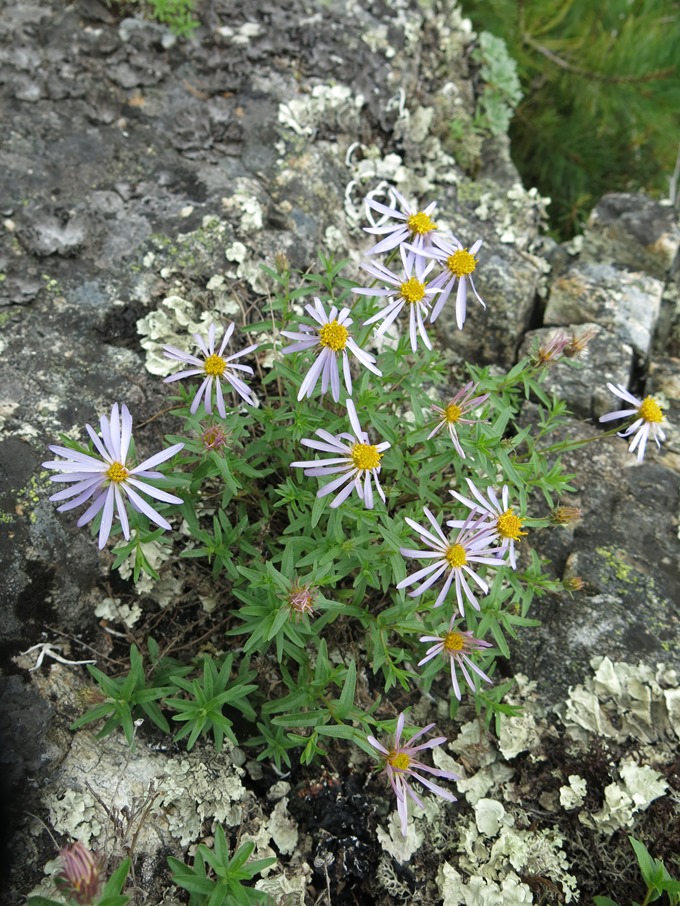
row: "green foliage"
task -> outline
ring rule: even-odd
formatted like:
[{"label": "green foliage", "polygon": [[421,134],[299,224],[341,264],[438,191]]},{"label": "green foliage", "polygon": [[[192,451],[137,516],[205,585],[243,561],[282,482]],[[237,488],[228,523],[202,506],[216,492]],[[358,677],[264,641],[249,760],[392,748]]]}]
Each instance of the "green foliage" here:
[{"label": "green foliage", "polygon": [[171,687],[146,687],[142,657],[137,647],[133,645],[130,649],[130,671],[126,677],[111,678],[92,665],[88,665],[88,670],[97,683],[104,697],[103,701],[95,705],[85,714],[72,723],[71,729],[76,729],[94,721],[105,719],[104,725],[98,734],[99,739],[108,735],[118,726],[122,727],[128,744],[132,745],[134,737],[134,726],[135,720],[145,715],[164,732],[169,732],[170,728],[157,703],[162,698],[172,691]]},{"label": "green foliage", "polygon": [[175,735],[176,740],[188,736],[187,749],[191,749],[200,735],[213,734],[216,750],[220,753],[225,735],[235,745],[239,744],[232,731],[233,722],[221,712],[225,705],[236,708],[250,720],[255,721],[255,712],[247,700],[248,694],[256,689],[256,685],[249,684],[245,681],[255,675],[244,669],[247,662],[241,662],[240,675],[232,681],[233,654],[228,654],[219,668],[212,658],[204,656],[202,681],[198,679],[190,681],[179,675],[173,675],[170,680],[178,690],[182,690],[187,694],[185,698],[166,698],[165,705],[178,712],[172,719],[185,724]]},{"label": "green foliage", "polygon": [[122,11],[134,13],[140,11],[149,17],[169,26],[172,32],[178,36],[190,36],[201,23],[194,16],[196,9],[196,0],[107,0],[109,5]]},{"label": "green foliage", "polygon": [[[635,853],[643,880],[648,887],[642,904],[633,903],[632,906],[643,906],[656,901],[666,894],[669,906],[678,906],[680,902],[680,881],[673,879],[661,860],[653,858],[643,843],[630,836],[628,838]],[[594,900],[595,906],[619,906],[616,902],[607,896],[595,896]]]},{"label": "green foliage", "polygon": [[271,898],[266,894],[243,885],[242,881],[250,881],[265,868],[277,861],[273,858],[247,862],[255,848],[252,842],[243,843],[230,858],[228,846],[223,828],[218,824],[215,831],[214,851],[203,844],[198,845],[193,867],[171,856],[167,859],[172,872],[172,882],[190,893],[189,906],[229,906],[271,903]]},{"label": "green foliage", "polygon": [[[578,232],[594,203],[606,192],[644,189],[654,193],[665,193],[675,162],[680,121],[680,86],[677,51],[680,41],[680,9],[677,2],[663,0],[612,0],[602,5],[584,0],[488,0],[464,0],[463,7],[477,28],[503,38],[511,57],[516,60],[523,98],[516,109],[510,132],[513,156],[526,184],[537,186],[542,194],[552,197],[550,212],[553,227],[565,236]],[[484,56],[482,31],[478,56]],[[499,60],[504,60],[505,51],[495,50]],[[480,107],[489,89],[485,89],[480,99]]]}]

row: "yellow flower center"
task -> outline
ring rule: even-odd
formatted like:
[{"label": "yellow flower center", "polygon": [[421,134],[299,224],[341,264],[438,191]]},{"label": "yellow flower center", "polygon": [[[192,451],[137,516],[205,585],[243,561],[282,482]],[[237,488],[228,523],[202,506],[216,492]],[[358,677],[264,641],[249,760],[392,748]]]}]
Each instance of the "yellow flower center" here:
[{"label": "yellow flower center", "polygon": [[360,470],[372,470],[379,466],[382,454],[378,452],[376,445],[358,443],[352,446],[351,457],[356,468]]},{"label": "yellow flower center", "polygon": [[455,276],[460,277],[466,276],[472,274],[476,268],[476,258],[465,249],[459,249],[446,259],[446,266]]},{"label": "yellow flower center", "polygon": [[411,277],[409,280],[401,284],[400,289],[400,293],[401,297],[411,304],[414,304],[421,301],[424,297],[426,284],[421,282],[415,277]]},{"label": "yellow flower center", "polygon": [[210,376],[221,376],[224,372],[226,368],[226,360],[216,354],[212,354],[205,360],[204,368],[205,373]]},{"label": "yellow flower center", "polygon": [[663,419],[663,415],[661,407],[658,404],[651,396],[647,396],[643,401],[638,410],[638,414],[645,422],[652,423],[660,423]]},{"label": "yellow flower center", "polygon": [[113,462],[107,470],[106,475],[111,482],[119,483],[123,481],[128,477],[129,473],[125,466],[118,462]]},{"label": "yellow flower center", "polygon": [[446,651],[453,652],[462,650],[464,646],[464,638],[462,634],[457,632],[448,632],[444,637],[443,642],[443,646]]},{"label": "yellow flower center", "polygon": [[404,771],[407,770],[410,764],[410,758],[405,752],[393,752],[388,756],[387,760],[390,765],[398,770]]},{"label": "yellow flower center", "polygon": [[336,319],[322,326],[319,334],[320,338],[320,345],[323,347],[328,347],[337,352],[344,349],[348,338],[348,331],[343,325],[339,324]]},{"label": "yellow flower center", "polygon": [[499,535],[503,538],[519,541],[521,536],[526,535],[526,532],[521,531],[522,519],[514,514],[510,508],[499,516],[496,523]]},{"label": "yellow flower center", "polygon": [[458,421],[462,414],[462,410],[459,406],[454,403],[450,403],[445,410],[445,414],[444,418],[447,423],[454,423]]},{"label": "yellow flower center", "polygon": [[408,227],[412,235],[424,235],[438,228],[429,216],[423,212],[418,212],[418,213],[410,215],[407,222]]},{"label": "yellow flower center", "polygon": [[446,551],[444,556],[446,560],[452,568],[459,568],[467,564],[467,559],[464,547],[460,544],[456,544],[449,547]]}]

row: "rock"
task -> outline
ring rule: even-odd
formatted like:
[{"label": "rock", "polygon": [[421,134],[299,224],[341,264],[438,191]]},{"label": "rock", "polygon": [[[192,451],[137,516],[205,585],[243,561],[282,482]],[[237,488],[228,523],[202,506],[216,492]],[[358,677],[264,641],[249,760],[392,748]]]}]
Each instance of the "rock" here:
[{"label": "rock", "polygon": [[581,260],[596,263],[613,263],[638,271],[644,271],[660,280],[664,279],[677,261],[680,244],[680,233],[676,213],[673,208],[640,194],[614,193],[603,196],[592,212],[585,231]]},{"label": "rock", "polygon": [[570,268],[552,284],[544,316],[544,323],[558,325],[585,323],[599,324],[614,333],[620,341],[631,346],[642,361],[649,357],[654,329],[660,310],[663,282],[644,273],[627,271],[607,264],[578,263]]}]

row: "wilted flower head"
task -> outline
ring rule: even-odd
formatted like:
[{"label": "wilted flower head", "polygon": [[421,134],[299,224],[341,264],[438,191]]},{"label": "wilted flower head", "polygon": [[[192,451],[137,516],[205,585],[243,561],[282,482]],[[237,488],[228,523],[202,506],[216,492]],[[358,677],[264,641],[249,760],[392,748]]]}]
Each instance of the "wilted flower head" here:
[{"label": "wilted flower head", "polygon": [[568,525],[579,521],[582,517],[582,511],[580,507],[558,506],[550,513],[550,521],[556,525]]},{"label": "wilted flower head", "polygon": [[421,642],[435,642],[427,651],[425,657],[418,662],[418,666],[423,665],[438,655],[449,658],[453,691],[457,699],[461,701],[461,693],[455,667],[459,667],[466,682],[472,691],[476,691],[475,682],[466,669],[466,665],[488,683],[493,682],[473,661],[469,655],[473,652],[491,647],[491,643],[475,638],[471,631],[461,631],[457,629],[458,618],[454,615],[451,620],[448,631],[442,636],[424,636],[419,638]]},{"label": "wilted flower head", "polygon": [[100,420],[101,439],[88,423],[86,429],[100,457],[95,456],[61,446],[50,446],[49,450],[66,459],[46,462],[42,466],[62,473],[50,476],[51,481],[73,483],[71,487],[52,495],[49,499],[55,501],[72,499],[58,507],[58,511],[70,510],[93,498],[93,502],[76,523],[79,527],[90,521],[103,510],[99,532],[99,549],[103,548],[110,534],[115,506],[126,541],[130,537],[126,498],[135,510],[143,513],[155,524],[165,529],[171,529],[170,524],[140,496],[139,491],[162,502],[181,504],[182,499],[148,484],[144,479],[163,478],[162,473],[150,469],[175,455],[185,444],[178,443],[131,468],[126,464],[132,435],[132,419],[126,405],[119,411],[118,402],[112,407],[110,420],[103,416]]},{"label": "wilted flower head", "polygon": [[423,810],[424,805],[409,783],[410,778],[417,780],[428,789],[447,801],[456,801],[456,796],[421,775],[423,771],[432,775],[454,781],[460,778],[452,772],[430,767],[418,760],[418,753],[429,748],[434,748],[446,742],[446,737],[440,736],[415,746],[415,741],[434,727],[434,722],[415,733],[410,742],[402,744],[401,739],[404,727],[405,715],[402,711],[398,718],[394,740],[387,749],[372,735],[367,736],[367,741],[380,753],[387,776],[397,800],[397,807],[401,822],[402,833],[406,837],[408,830],[408,818],[407,795]]},{"label": "wilted flower head", "polygon": [[569,577],[562,580],[562,584],[565,590],[571,592],[578,592],[583,589],[585,584],[583,578],[576,576],[572,577]]},{"label": "wilted flower head", "polygon": [[369,510],[374,506],[373,482],[383,502],[386,498],[378,478],[381,468],[380,464],[384,451],[392,445],[388,441],[375,445],[370,443],[368,434],[361,429],[353,401],[348,398],[347,405],[348,415],[353,433],[344,432],[335,436],[322,429],[315,431],[320,440],[308,439],[301,440],[304,445],[313,449],[336,454],[332,459],[292,462],[290,467],[303,468],[305,476],[328,476],[338,474],[340,477],[323,486],[317,493],[318,498],[342,488],[331,503],[331,508],[337,508],[354,490]]},{"label": "wilted flower head", "polygon": [[79,904],[92,904],[99,893],[101,869],[101,860],[77,840],[76,842],[63,848],[60,853],[63,868],[55,878],[56,882],[63,892],[72,900]]},{"label": "wilted flower head", "polygon": [[622,385],[616,386],[608,382],[607,387],[610,391],[633,407],[614,411],[600,417],[599,422],[606,422],[611,420],[633,416],[637,416],[634,422],[623,432],[619,432],[619,436],[624,437],[635,435],[629,447],[630,452],[638,451],[637,459],[639,463],[643,461],[646,446],[650,433],[654,439],[659,449],[666,437],[661,427],[664,417],[661,407],[653,397],[648,396],[643,400],[638,399],[627,391]]},{"label": "wilted flower head", "polygon": [[445,407],[440,407],[432,404],[432,409],[440,417],[434,429],[428,436],[428,441],[446,425],[452,442],[457,452],[464,459],[465,454],[460,444],[456,430],[456,424],[473,424],[478,420],[463,417],[472,411],[483,403],[489,398],[489,394],[474,396],[478,385],[469,381],[462,389],[458,391]]},{"label": "wilted flower head", "polygon": [[573,334],[569,342],[564,349],[564,355],[569,358],[573,358],[577,356],[582,352],[597,333],[596,328],[592,327],[588,327],[579,335]]},{"label": "wilted flower head", "polygon": [[337,309],[333,304],[328,314],[318,296],[313,303],[305,306],[306,313],[317,323],[313,326],[302,324],[299,332],[281,331],[282,335],[297,342],[281,350],[284,354],[315,349],[317,356],[304,379],[299,391],[298,400],[312,396],[319,378],[321,376],[321,392],[325,393],[330,386],[333,399],[338,403],[340,396],[340,381],[338,363],[338,357],[342,357],[343,375],[347,392],[350,396],[352,392],[351,370],[348,354],[348,349],[358,361],[376,375],[381,376],[381,372],[375,365],[375,358],[360,348],[350,334],[350,328],[353,322],[348,308]]},{"label": "wilted flower head", "polygon": [[574,340],[564,330],[558,330],[550,339],[547,343],[538,347],[532,358],[535,364],[541,366],[548,366],[557,362],[565,353],[566,347]]},{"label": "wilted flower head", "polygon": [[221,425],[215,423],[210,425],[204,429],[200,436],[204,447],[208,451],[219,450],[227,446],[229,442],[229,432],[224,429]]},{"label": "wilted flower head", "polygon": [[316,595],[316,589],[312,586],[308,584],[301,584],[297,578],[292,581],[288,597],[288,605],[292,613],[298,617],[311,614],[314,608],[314,603]]},{"label": "wilted flower head", "polygon": [[214,324],[210,325],[207,342],[197,333],[192,335],[202,354],[201,358],[169,345],[163,347],[165,354],[168,358],[189,364],[194,367],[169,376],[164,379],[165,383],[199,375],[204,377],[190,408],[190,413],[195,414],[203,398],[205,409],[208,414],[212,414],[212,391],[214,386],[216,393],[217,408],[220,416],[226,419],[226,413],[221,380],[226,380],[236,392],[250,405],[254,405],[250,389],[236,373],[238,371],[253,375],[252,367],[240,364],[234,364],[235,360],[257,349],[257,343],[225,358],[223,354],[236,326],[231,322],[225,331],[217,353],[215,349],[216,329]]},{"label": "wilted flower head", "polygon": [[388,235],[367,251],[367,255],[377,255],[395,248],[405,241],[409,241],[419,250],[430,247],[432,234],[438,229],[431,217],[436,207],[436,202],[431,202],[423,211],[408,202],[395,188],[391,189],[400,206],[401,210],[395,207],[389,207],[369,197],[365,198],[367,207],[390,219],[386,223],[364,228],[366,232],[379,235]]}]

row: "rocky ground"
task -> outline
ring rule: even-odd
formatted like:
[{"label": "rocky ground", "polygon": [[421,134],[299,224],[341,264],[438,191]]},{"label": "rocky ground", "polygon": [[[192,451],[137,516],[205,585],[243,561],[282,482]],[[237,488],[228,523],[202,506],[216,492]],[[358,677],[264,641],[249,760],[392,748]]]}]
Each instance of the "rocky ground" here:
[{"label": "rocky ground", "polygon": [[[594,893],[607,893],[625,904],[642,895],[625,837],[633,831],[678,874],[680,710],[678,484],[680,398],[677,217],[671,207],[638,195],[607,195],[596,208],[584,236],[564,247],[544,236],[545,200],[520,184],[504,139],[451,138],[451,118],[470,123],[482,85],[471,53],[476,38],[453,4],[398,1],[320,5],[304,1],[202,4],[202,26],[191,39],[177,39],[158,24],[118,16],[95,0],[73,4],[39,0],[6,4],[0,24],[0,86],[5,126],[0,154],[0,583],[2,772],[7,802],[4,902],[14,904],[43,882],[45,866],[70,835],[115,856],[132,852],[135,903],[182,903],[170,884],[165,859],[211,836],[214,820],[258,842],[258,856],[277,855],[278,863],[264,883],[277,903],[589,903]],[[575,414],[568,431],[579,437],[597,432],[596,417],[612,407],[606,380],[662,398],[669,419],[668,442],[638,466],[617,437],[569,455],[581,522],[534,544],[560,577],[581,576],[585,587],[575,598],[543,598],[535,608],[543,626],[523,633],[509,666],[525,716],[506,721],[500,739],[487,738],[464,712],[443,762],[462,774],[460,803],[444,812],[434,804],[404,842],[382,786],[359,757],[351,767],[312,765],[281,779],[240,750],[216,756],[207,746],[188,753],[151,733],[141,734],[134,753],[116,735],[98,743],[88,731],[69,732],[89,681],[83,667],[61,664],[48,651],[35,669],[43,642],[67,661],[94,658],[107,670],[121,666],[122,641],[177,631],[184,645],[201,633],[219,644],[224,618],[200,603],[211,596],[208,579],[167,564],[160,584],[139,586],[110,572],[111,557],[54,510],[42,462],[60,432],[73,434],[117,400],[152,416],[144,437],[150,449],[174,428],[160,381],[160,347],[212,312],[251,323],[270,290],[259,266],[283,251],[302,270],[314,264],[321,246],[358,263],[364,244],[362,197],[382,183],[422,200],[437,199],[442,216],[462,235],[485,240],[479,286],[488,310],[472,309],[463,334],[441,315],[438,341],[453,367],[464,359],[507,367],[549,328],[564,324],[595,333],[579,371],[556,366],[552,384]]]}]

